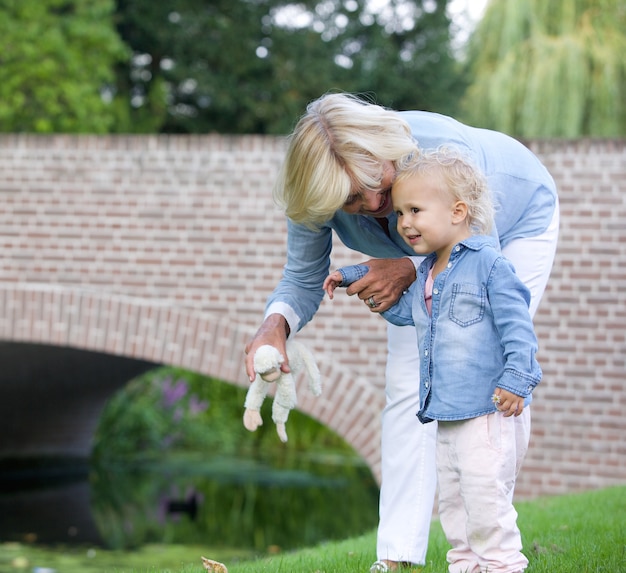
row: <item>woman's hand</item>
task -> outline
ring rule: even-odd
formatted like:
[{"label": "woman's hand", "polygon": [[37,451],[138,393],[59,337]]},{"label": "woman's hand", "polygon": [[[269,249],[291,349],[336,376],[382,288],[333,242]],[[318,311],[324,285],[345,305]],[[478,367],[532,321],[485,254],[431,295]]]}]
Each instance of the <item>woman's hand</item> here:
[{"label": "woman's hand", "polygon": [[395,259],[373,259],[362,263],[368,266],[369,270],[365,276],[348,287],[346,293],[351,296],[356,294],[368,307],[373,312],[382,312],[391,307],[402,295],[416,279],[416,272],[415,267],[411,259],[404,257]]},{"label": "woman's hand", "polygon": [[254,336],[244,348],[246,354],[245,363],[246,372],[251,383],[256,379],[256,373],[254,369],[254,354],[259,347],[265,344],[273,346],[278,349],[281,354],[285,359],[281,367],[282,372],[286,373],[290,372],[287,353],[286,352],[286,342],[289,331],[289,327],[284,316],[277,314],[271,314],[263,322]]}]

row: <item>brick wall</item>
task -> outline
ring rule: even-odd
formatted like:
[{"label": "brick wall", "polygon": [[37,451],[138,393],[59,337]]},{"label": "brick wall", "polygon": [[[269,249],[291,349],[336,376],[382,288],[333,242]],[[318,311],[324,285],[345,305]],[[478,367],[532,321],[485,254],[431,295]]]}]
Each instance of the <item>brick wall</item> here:
[{"label": "brick wall", "polygon": [[547,292],[535,320],[540,346],[539,359],[544,370],[544,379],[537,389],[531,447],[520,485],[524,493],[557,493],[608,484],[626,482],[626,424],[621,413],[626,405],[626,143],[622,141],[582,141],[572,142],[535,142],[530,146],[542,159],[557,181],[561,207],[561,231],[555,266]]},{"label": "brick wall", "polygon": [[[2,135],[0,141],[0,341],[34,342],[88,349],[191,368],[245,386],[242,366],[243,344],[260,323],[266,297],[280,276],[285,254],[285,223],[270,197],[271,184],[284,152],[284,139],[258,136],[44,136]],[[560,242],[551,282],[536,317],[544,379],[536,391],[531,449],[517,488],[519,496],[560,493],[626,482],[625,366],[626,298],[626,141],[534,141],[528,145],[543,159],[559,185],[562,219]],[[311,400],[300,387],[301,409],[334,428],[361,453],[378,476],[379,413],[384,401],[385,326],[381,318],[368,314],[354,298],[342,297],[324,302],[315,320],[299,336],[314,348],[327,383],[322,398]],[[361,256],[336,243],[333,255],[333,266],[361,260]]]}]

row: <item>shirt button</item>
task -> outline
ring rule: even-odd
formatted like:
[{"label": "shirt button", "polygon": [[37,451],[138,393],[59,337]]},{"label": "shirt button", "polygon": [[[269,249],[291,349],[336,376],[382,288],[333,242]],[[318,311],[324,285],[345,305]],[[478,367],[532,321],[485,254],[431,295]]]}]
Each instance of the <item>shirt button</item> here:
[{"label": "shirt button", "polygon": [[429,383],[427,382],[425,382],[424,386],[426,387],[424,388],[429,388]]},{"label": "shirt button", "polygon": [[455,252],[456,250],[457,252],[460,251],[461,248],[458,244],[455,248]]},{"label": "shirt button", "polygon": [[428,350],[425,350],[424,353],[425,356],[428,356]]},{"label": "shirt button", "polygon": [[438,289],[436,288],[434,289],[433,290],[433,294],[436,295],[439,293]]},{"label": "shirt button", "polygon": [[447,268],[451,268],[452,267],[452,263],[450,261],[447,266]]}]

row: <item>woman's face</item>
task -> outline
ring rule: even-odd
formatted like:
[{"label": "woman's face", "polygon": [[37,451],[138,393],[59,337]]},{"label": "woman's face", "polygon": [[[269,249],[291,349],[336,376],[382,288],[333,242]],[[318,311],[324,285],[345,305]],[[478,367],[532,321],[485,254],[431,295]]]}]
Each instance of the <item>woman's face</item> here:
[{"label": "woman's face", "polygon": [[396,172],[394,165],[390,160],[383,163],[383,176],[381,182],[380,190],[363,190],[353,189],[348,199],[342,208],[343,211],[350,214],[356,214],[367,215],[377,217],[384,217],[390,214],[393,210],[393,206],[391,200],[391,186],[395,178]]}]

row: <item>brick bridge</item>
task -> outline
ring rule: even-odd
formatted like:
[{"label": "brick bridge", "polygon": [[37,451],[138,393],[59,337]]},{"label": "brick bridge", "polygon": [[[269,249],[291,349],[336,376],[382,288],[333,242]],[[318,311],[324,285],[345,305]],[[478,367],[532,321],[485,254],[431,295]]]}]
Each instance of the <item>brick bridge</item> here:
[{"label": "brick bridge", "polygon": [[[176,365],[246,387],[242,347],[261,321],[265,298],[281,275],[285,251],[285,221],[270,200],[271,183],[284,153],[284,139],[258,136],[51,136],[1,135],[0,140],[0,408],[0,457],[47,454],[88,456],[94,429],[105,400],[134,376],[158,364]],[[626,388],[626,141],[531,141],[530,146],[546,163],[559,185],[562,214],[561,238],[553,277],[536,318],[544,380],[536,392],[531,450],[517,488],[519,497],[568,492],[626,482]],[[361,303],[347,296],[324,302],[317,318],[298,335],[315,350],[324,380],[323,396],[312,399],[304,387],[299,388],[300,409],[333,429],[357,450],[379,477],[379,418],[384,402],[385,330],[383,320],[366,312]],[[334,251],[334,266],[363,259],[339,244]]]}]

